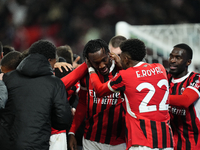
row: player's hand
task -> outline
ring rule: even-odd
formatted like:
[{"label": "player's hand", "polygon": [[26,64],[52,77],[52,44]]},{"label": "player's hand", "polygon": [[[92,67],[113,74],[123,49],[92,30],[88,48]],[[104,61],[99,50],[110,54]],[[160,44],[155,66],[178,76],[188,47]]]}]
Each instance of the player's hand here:
[{"label": "player's hand", "polygon": [[63,72],[62,68],[60,67],[64,67],[66,71],[68,71],[70,70],[68,69],[73,70],[73,66],[71,64],[64,62],[56,62],[54,66],[54,68],[57,68],[61,71],[59,72]]},{"label": "player's hand", "polygon": [[70,150],[77,150],[77,142],[75,136],[73,134],[69,134],[68,137],[68,143]]},{"label": "player's hand", "polygon": [[71,108],[72,116],[74,117],[76,110],[75,108]]},{"label": "player's hand", "polygon": [[77,63],[79,62],[77,61],[79,61],[81,57],[79,55],[73,62],[73,68],[77,68],[77,67],[81,65]]},{"label": "player's hand", "polygon": [[113,53],[109,53],[110,58],[113,60],[115,60],[116,64],[119,68],[122,68],[121,59],[117,54]]}]

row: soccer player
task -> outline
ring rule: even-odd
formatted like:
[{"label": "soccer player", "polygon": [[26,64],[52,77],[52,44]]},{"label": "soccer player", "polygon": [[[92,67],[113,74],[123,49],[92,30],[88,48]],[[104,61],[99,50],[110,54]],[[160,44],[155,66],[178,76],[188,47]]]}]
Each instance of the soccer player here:
[{"label": "soccer player", "polygon": [[119,35],[116,36],[112,37],[109,42],[109,49],[111,53],[116,53],[114,54],[120,55],[121,53],[120,44],[127,39],[123,36]]},{"label": "soccer player", "polygon": [[95,72],[94,65],[89,58],[87,62],[90,75],[90,81],[94,88],[96,93],[99,97],[116,92],[120,91],[124,93],[125,103],[126,108],[125,119],[127,131],[126,138],[127,150],[149,150],[153,149],[172,150],[173,148],[173,138],[171,128],[169,124],[170,118],[168,111],[168,107],[169,103],[168,98],[169,90],[167,76],[166,72],[164,68],[161,64],[150,64],[142,62],[142,61],[146,54],[145,46],[143,42],[137,39],[128,39],[120,45],[122,52],[120,56],[122,65],[125,70],[121,70],[116,76],[107,82],[103,84]]},{"label": "soccer player", "polygon": [[[98,97],[94,91],[92,84],[89,79],[89,73],[80,81],[81,85],[81,88],[79,97],[79,101],[73,121],[71,128],[69,132],[69,146],[72,150],[76,149],[76,142],[75,138],[73,134],[74,134],[84,118],[85,118],[85,126],[83,142],[83,149],[86,150],[126,150],[125,137],[125,124],[124,113],[122,103],[125,100],[121,97],[119,92],[114,94],[109,94],[103,97]],[[100,39],[95,39],[97,40],[92,40],[87,43],[84,48],[83,53],[83,58],[89,59],[98,73],[98,75],[102,82],[106,82],[118,73],[118,69],[114,61],[110,58],[108,46],[106,42]],[[67,75],[66,78],[67,81]]]},{"label": "soccer player", "polygon": [[170,106],[171,104],[170,111],[171,122],[174,138],[175,143],[174,150],[199,150],[200,148],[200,103],[199,99],[200,93],[200,80],[199,73],[191,72],[188,71],[188,67],[191,63],[193,54],[192,50],[187,44],[181,43],[182,44],[175,45],[171,53],[169,59],[169,72],[170,96]]}]

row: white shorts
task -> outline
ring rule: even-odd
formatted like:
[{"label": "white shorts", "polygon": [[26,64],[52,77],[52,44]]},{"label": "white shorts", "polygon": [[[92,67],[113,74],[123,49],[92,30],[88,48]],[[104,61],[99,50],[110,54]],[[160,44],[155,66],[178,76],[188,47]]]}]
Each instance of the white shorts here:
[{"label": "white shorts", "polygon": [[174,148],[162,148],[164,149],[158,148],[152,148],[144,146],[133,146],[128,149],[130,150],[174,150]]},{"label": "white shorts", "polygon": [[126,148],[126,144],[124,143],[117,145],[112,145],[100,143],[93,141],[88,140],[83,137],[83,150],[125,150]]},{"label": "white shorts", "polygon": [[54,134],[50,136],[50,140],[49,143],[50,145],[49,150],[67,150],[67,140],[66,133],[61,133],[57,134]]}]

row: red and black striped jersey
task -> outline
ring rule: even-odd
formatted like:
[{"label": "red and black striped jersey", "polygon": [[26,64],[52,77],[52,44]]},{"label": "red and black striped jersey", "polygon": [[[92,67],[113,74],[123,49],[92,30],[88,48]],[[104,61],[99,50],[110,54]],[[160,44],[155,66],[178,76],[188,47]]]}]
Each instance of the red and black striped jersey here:
[{"label": "red and black striped jersey", "polygon": [[[121,103],[125,100],[121,97],[120,93],[115,93],[102,97],[97,97],[91,82],[88,75],[83,79],[81,81],[81,89],[80,93],[83,93],[83,85],[85,86],[87,90],[86,95],[82,94],[79,98],[79,102],[76,111],[70,131],[75,133],[76,130],[79,123],[80,118],[86,117],[85,122],[84,138],[89,140],[112,145],[116,145],[120,144],[125,143],[125,126],[124,109]],[[99,73],[98,75],[100,79],[103,83],[106,82],[118,73],[118,71],[117,67],[113,64],[110,69],[110,73],[108,75],[104,75],[104,76]]]},{"label": "red and black striped jersey", "polygon": [[[194,103],[193,103],[187,108],[180,107],[174,106],[170,106],[170,111],[171,123],[174,136],[174,140],[175,144],[174,149],[177,150],[196,150],[200,149],[200,102],[198,98]],[[170,89],[170,95],[181,95],[186,88],[189,88],[193,90],[200,96],[200,74],[193,72],[189,72],[188,74],[178,79],[172,78],[170,74],[168,74]]]},{"label": "red and black striped jersey", "polygon": [[123,91],[126,104],[126,110],[125,119],[127,130],[127,149],[134,145],[140,145],[149,147],[154,148],[164,148],[173,147],[173,137],[170,125],[169,124],[170,117],[168,112],[168,108],[169,102],[168,103],[169,89],[168,82],[166,72],[164,68],[161,64],[150,64],[141,62],[134,66],[120,72],[107,84],[111,91]]}]

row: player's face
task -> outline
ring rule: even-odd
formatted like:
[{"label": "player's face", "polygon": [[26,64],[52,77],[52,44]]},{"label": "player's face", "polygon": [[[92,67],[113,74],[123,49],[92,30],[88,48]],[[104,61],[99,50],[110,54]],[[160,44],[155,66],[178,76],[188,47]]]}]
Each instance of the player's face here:
[{"label": "player's face", "polygon": [[178,78],[183,76],[187,74],[187,68],[190,63],[188,59],[187,60],[187,55],[185,50],[180,48],[177,48],[175,47],[170,54],[169,61],[169,71],[173,76]]},{"label": "player's face", "polygon": [[108,53],[106,53],[104,49],[100,49],[100,50],[94,53],[88,53],[88,58],[92,66],[103,75],[105,75],[109,73],[109,71],[111,64],[111,60]]},{"label": "player's face", "polygon": [[121,52],[121,51],[120,47],[114,48],[110,43],[109,45],[109,49],[111,53],[114,53],[120,56]]}]

